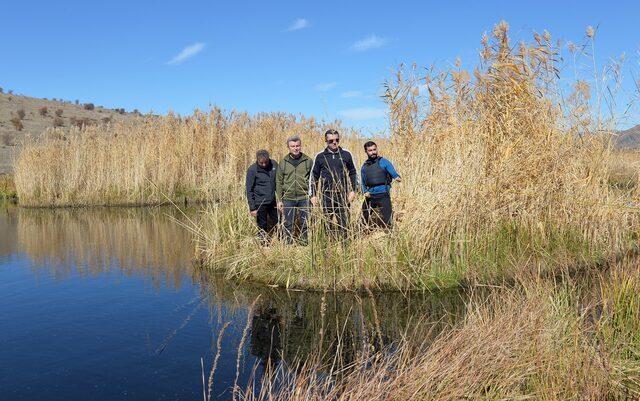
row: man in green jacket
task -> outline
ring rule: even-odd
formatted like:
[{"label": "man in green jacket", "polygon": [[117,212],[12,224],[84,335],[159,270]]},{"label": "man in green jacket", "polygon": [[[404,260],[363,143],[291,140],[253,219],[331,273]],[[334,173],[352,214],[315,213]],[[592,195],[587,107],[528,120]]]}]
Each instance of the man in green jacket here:
[{"label": "man in green jacket", "polygon": [[309,178],[313,163],[311,159],[301,151],[301,140],[299,136],[295,135],[287,138],[287,145],[289,152],[278,166],[276,174],[276,194],[278,208],[283,212],[284,217],[285,239],[288,244],[293,243],[293,230],[296,218],[296,214],[300,216],[301,225],[300,230],[300,241],[303,245],[307,243],[307,219],[309,211],[309,201],[308,197],[309,187]]}]

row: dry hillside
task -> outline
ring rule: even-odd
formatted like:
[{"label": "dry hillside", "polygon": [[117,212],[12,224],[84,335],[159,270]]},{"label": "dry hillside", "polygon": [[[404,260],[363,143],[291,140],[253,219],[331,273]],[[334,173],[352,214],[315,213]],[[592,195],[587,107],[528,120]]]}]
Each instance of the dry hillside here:
[{"label": "dry hillside", "polygon": [[0,93],[0,174],[12,172],[12,157],[19,148],[22,141],[28,134],[37,137],[42,135],[46,130],[55,126],[66,128],[73,126],[106,124],[114,121],[137,118],[140,114],[136,112],[126,112],[122,109],[110,109],[88,103],[73,102],[57,99],[41,99],[20,95],[5,93]]}]

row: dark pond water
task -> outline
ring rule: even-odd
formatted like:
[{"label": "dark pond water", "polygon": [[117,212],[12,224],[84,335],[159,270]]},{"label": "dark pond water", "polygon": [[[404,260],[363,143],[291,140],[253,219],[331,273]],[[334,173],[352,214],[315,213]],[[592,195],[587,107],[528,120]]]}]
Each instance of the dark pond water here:
[{"label": "dark pond water", "polygon": [[[33,210],[0,205],[0,400],[203,400],[202,369],[209,376],[221,330],[226,324],[218,365],[213,377],[212,399],[229,399],[236,376],[243,387],[252,376],[260,378],[266,367],[302,360],[322,347],[330,355],[339,354],[346,362],[363,348],[391,342],[417,321],[427,319],[444,328],[464,312],[461,294],[417,295],[385,294],[367,295],[290,292],[257,285],[239,285],[191,266],[194,244],[190,234],[172,219],[181,217],[171,209],[91,209]],[[239,353],[240,369],[235,369]]]}]

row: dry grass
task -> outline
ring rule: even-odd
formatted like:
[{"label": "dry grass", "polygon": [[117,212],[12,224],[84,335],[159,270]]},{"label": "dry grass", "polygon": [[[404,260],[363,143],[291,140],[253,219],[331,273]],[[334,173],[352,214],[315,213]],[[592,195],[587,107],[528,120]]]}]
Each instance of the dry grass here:
[{"label": "dry grass", "polygon": [[[217,205],[211,208],[208,221],[201,229],[201,257],[208,265],[226,272],[231,277],[265,281],[291,287],[331,287],[337,289],[371,286],[402,288],[456,285],[464,281],[487,282],[513,277],[517,272],[528,271],[537,274],[562,266],[594,263],[603,256],[625,248],[637,227],[636,210],[628,207],[629,193],[611,188],[609,184],[613,158],[608,135],[577,135],[590,130],[583,118],[575,118],[574,108],[590,109],[584,97],[574,96],[571,105],[562,101],[555,57],[557,51],[548,35],[536,36],[534,42],[513,48],[509,42],[507,25],[501,22],[483,43],[482,62],[473,74],[459,69],[425,77],[399,72],[395,80],[386,84],[392,135],[381,147],[384,155],[394,162],[404,181],[392,191],[397,221],[394,233],[368,235],[355,223],[351,228],[351,239],[347,246],[332,243],[323,237],[321,212],[314,211],[311,222],[313,234],[309,248],[293,248],[277,244],[259,251],[253,237],[254,229],[240,203]],[[601,133],[607,128],[604,121],[594,121]],[[584,91],[584,84],[575,88]],[[357,205],[352,212],[357,217]]]},{"label": "dry grass", "polygon": [[[154,204],[170,199],[180,202],[215,200],[201,226],[192,228],[199,234],[198,258],[206,265],[235,278],[255,280],[291,287],[350,289],[356,287],[418,288],[455,286],[465,282],[493,282],[514,277],[525,271],[536,275],[562,266],[590,264],[627,247],[637,226],[636,210],[629,207],[629,194],[609,186],[613,159],[607,135],[589,136],[584,132],[606,132],[606,121],[584,117],[590,108],[584,82],[575,86],[577,93],[564,103],[557,74],[556,49],[549,35],[536,35],[533,42],[514,47],[509,43],[507,23],[501,23],[483,42],[482,61],[473,74],[460,69],[425,77],[399,72],[395,80],[386,84],[386,99],[389,107],[391,137],[378,140],[383,154],[394,162],[404,181],[393,190],[396,225],[393,233],[368,235],[357,223],[359,205],[353,206],[349,242],[337,245],[324,236],[322,215],[317,209],[312,213],[310,246],[288,248],[275,239],[270,248],[257,250],[254,227],[243,199],[243,179],[247,166],[253,162],[255,149],[267,148],[278,158],[285,153],[285,138],[291,134],[301,134],[305,152],[312,155],[323,147],[322,132],[326,128],[312,119],[272,113],[253,116],[214,110],[184,118],[176,116],[73,130],[70,134],[53,130],[45,141],[26,143],[15,164],[16,188],[22,205]],[[357,132],[343,133],[343,145],[353,150],[358,164],[365,158]]]},{"label": "dry grass", "polygon": [[[345,364],[337,359],[327,365],[317,363],[323,358],[311,358],[298,364],[282,365],[257,382],[251,383],[243,393],[243,400],[495,400],[535,399],[540,400],[632,400],[640,398],[640,359],[637,322],[629,318],[637,313],[638,294],[628,290],[638,286],[637,262],[613,267],[611,274],[601,274],[591,286],[569,280],[561,283],[524,281],[513,288],[496,288],[488,298],[480,297],[469,301],[464,319],[438,335],[435,340],[430,340],[428,324],[410,332],[402,339],[380,351],[363,348],[354,361]],[[596,298],[587,296],[589,288],[605,288]]]},{"label": "dry grass", "polygon": [[124,204],[153,204],[166,202],[168,198],[178,201],[238,200],[243,192],[243,176],[248,165],[253,162],[255,151],[260,148],[272,149],[278,155],[282,153],[287,136],[298,133],[309,143],[319,142],[322,126],[312,119],[283,114],[262,114],[254,117],[241,113],[224,113],[217,108],[207,113],[196,112],[193,116],[183,118],[172,115],[162,118],[148,118],[144,122],[120,123],[104,126],[85,126],[80,130],[73,130],[68,134],[61,131],[51,131],[44,140],[26,143],[15,163],[15,181],[21,204],[27,206],[103,205]]}]

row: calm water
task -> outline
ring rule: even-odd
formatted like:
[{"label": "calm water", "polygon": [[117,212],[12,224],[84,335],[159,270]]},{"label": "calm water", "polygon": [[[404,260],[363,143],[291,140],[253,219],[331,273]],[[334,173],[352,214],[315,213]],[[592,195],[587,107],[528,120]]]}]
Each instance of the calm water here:
[{"label": "calm water", "polygon": [[[208,377],[221,328],[226,324],[218,367],[214,373],[212,399],[229,399],[236,374],[236,359],[240,348],[241,359],[238,383],[243,386],[250,379],[253,369],[258,379],[267,364],[289,364],[321,347],[348,360],[369,344],[390,343],[422,316],[443,327],[461,315],[463,308],[460,294],[405,297],[399,294],[380,294],[372,298],[353,294],[327,295],[324,302],[324,319],[321,315],[322,294],[279,291],[264,286],[238,285],[202,271],[191,264],[194,246],[190,235],[169,217],[180,218],[170,209],[127,209],[33,210],[0,205],[0,400],[202,400],[201,358]],[[248,306],[257,300],[251,314]],[[340,345],[335,340],[338,332],[341,337]],[[321,326],[325,333],[319,341]],[[247,337],[241,347],[243,332]]]}]

